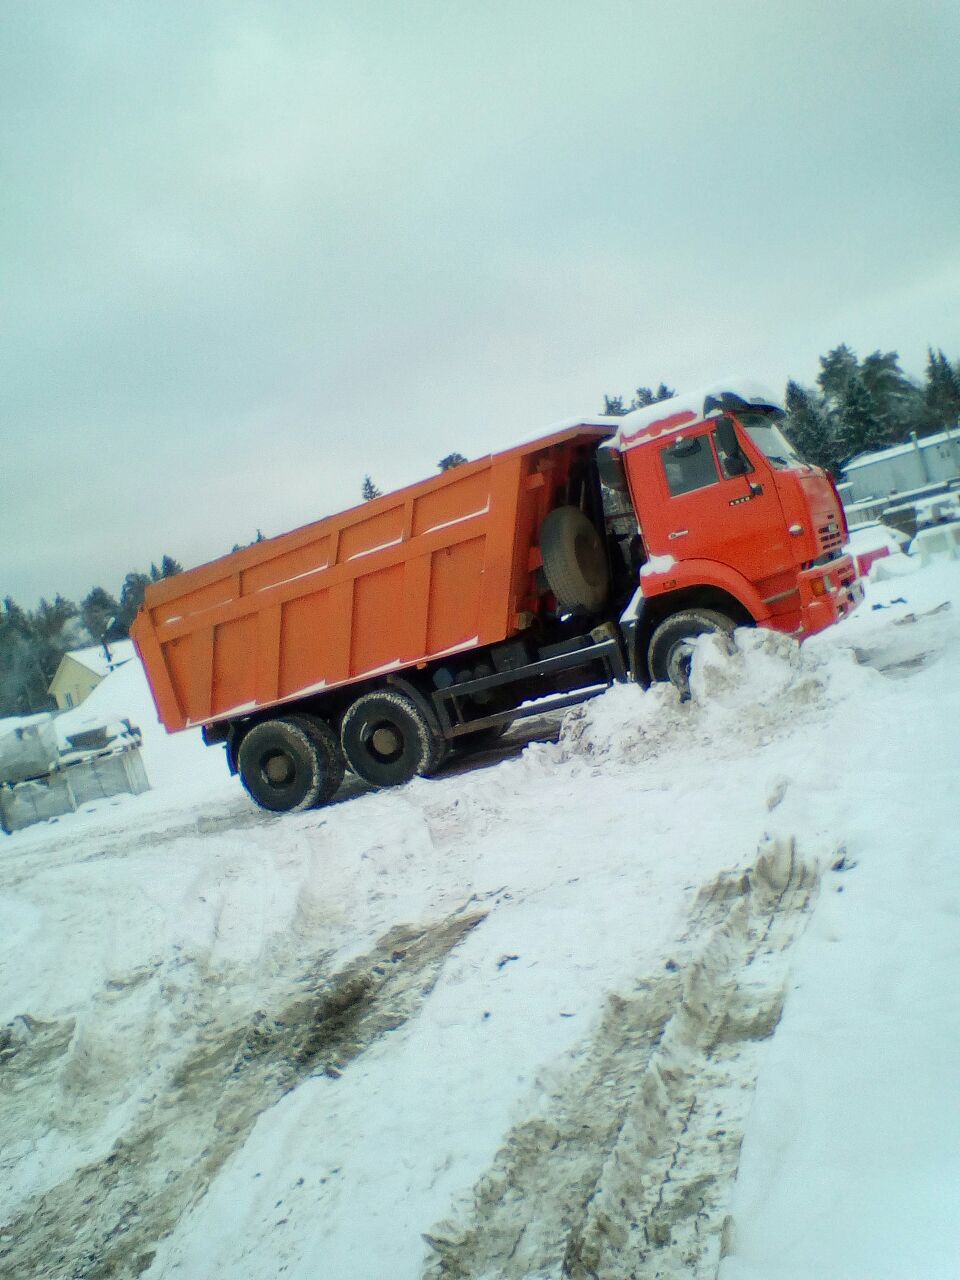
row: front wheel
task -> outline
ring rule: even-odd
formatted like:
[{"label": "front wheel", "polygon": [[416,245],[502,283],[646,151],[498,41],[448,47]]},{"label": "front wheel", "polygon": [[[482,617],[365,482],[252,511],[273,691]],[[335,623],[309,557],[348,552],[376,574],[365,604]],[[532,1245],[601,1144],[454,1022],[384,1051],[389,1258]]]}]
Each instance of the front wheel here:
[{"label": "front wheel", "polygon": [[698,636],[711,633],[732,636],[736,623],[728,616],[711,609],[691,609],[674,614],[659,624],[650,640],[648,650],[648,667],[652,681],[669,681],[675,685],[684,700],[690,697],[690,673],[694,641]]}]

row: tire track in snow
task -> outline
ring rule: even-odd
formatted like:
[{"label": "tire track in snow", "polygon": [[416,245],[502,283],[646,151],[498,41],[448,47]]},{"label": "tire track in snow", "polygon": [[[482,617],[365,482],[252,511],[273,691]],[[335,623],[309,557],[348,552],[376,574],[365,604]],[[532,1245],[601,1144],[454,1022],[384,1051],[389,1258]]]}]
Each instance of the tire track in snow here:
[{"label": "tire track in snow", "polygon": [[680,944],[691,958],[681,967],[669,960],[664,973],[641,980],[628,996],[611,996],[597,1033],[541,1114],[514,1128],[491,1171],[476,1185],[465,1222],[442,1222],[425,1238],[435,1253],[424,1274],[432,1280],[460,1278],[610,1280],[655,1277],[672,1280],[714,1276],[733,1229],[725,1214],[764,1039],[772,1035],[781,1015],[790,947],[801,933],[817,893],[819,875],[799,860],[792,840],[763,846],[752,870],[740,876],[723,876],[701,891]]},{"label": "tire track in snow", "polygon": [[[227,1159],[243,1144],[261,1113],[310,1075],[322,1072],[336,1078],[378,1038],[408,1022],[432,991],[450,952],[485,918],[485,913],[460,911],[435,925],[394,927],[367,953],[330,977],[320,964],[301,979],[302,993],[274,1013],[259,1012],[243,1026],[214,1025],[184,1059],[170,1084],[142,1111],[104,1159],[84,1167],[52,1189],[25,1202],[16,1217],[0,1229],[0,1273],[13,1276],[52,1276],[77,1279],[137,1277],[151,1265],[156,1244],[201,1197]],[[19,1054],[31,1055],[11,1038],[5,1043],[2,1067],[16,1071]]]}]

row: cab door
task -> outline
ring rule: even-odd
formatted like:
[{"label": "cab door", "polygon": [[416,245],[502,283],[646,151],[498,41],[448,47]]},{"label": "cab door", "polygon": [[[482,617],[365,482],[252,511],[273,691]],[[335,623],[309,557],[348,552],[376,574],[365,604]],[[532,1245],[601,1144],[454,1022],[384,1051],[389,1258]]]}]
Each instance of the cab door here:
[{"label": "cab door", "polygon": [[789,540],[777,491],[768,469],[759,459],[742,449],[735,460],[724,456],[716,437],[717,421],[713,421],[673,434],[653,446],[658,455],[653,470],[663,500],[645,517],[644,526],[648,547],[658,554],[669,554],[679,561],[701,559],[723,563],[759,586],[790,568]]}]

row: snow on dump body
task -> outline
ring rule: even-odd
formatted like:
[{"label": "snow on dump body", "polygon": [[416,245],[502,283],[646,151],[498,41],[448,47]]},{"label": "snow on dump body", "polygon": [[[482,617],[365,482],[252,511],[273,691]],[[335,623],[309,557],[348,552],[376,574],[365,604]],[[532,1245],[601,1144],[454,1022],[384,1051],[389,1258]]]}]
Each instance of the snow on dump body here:
[{"label": "snow on dump body", "polygon": [[449,470],[420,483],[149,586],[132,634],[147,671],[161,720],[171,731],[295,700],[311,690],[330,689],[455,652],[497,643],[519,632],[545,605],[535,577],[540,563],[534,554],[539,529],[583,455],[613,433],[613,425],[587,423],[572,425],[524,445]]}]

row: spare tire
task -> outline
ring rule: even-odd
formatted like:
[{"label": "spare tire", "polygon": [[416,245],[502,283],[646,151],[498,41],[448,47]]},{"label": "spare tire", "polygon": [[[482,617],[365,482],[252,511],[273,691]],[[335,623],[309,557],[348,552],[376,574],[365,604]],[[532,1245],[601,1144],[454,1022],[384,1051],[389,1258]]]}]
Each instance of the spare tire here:
[{"label": "spare tire", "polygon": [[545,577],[562,611],[576,613],[593,613],[598,611],[606,600],[609,589],[609,570],[604,544],[592,522],[575,506],[561,506],[549,513],[540,528],[540,546]]}]

